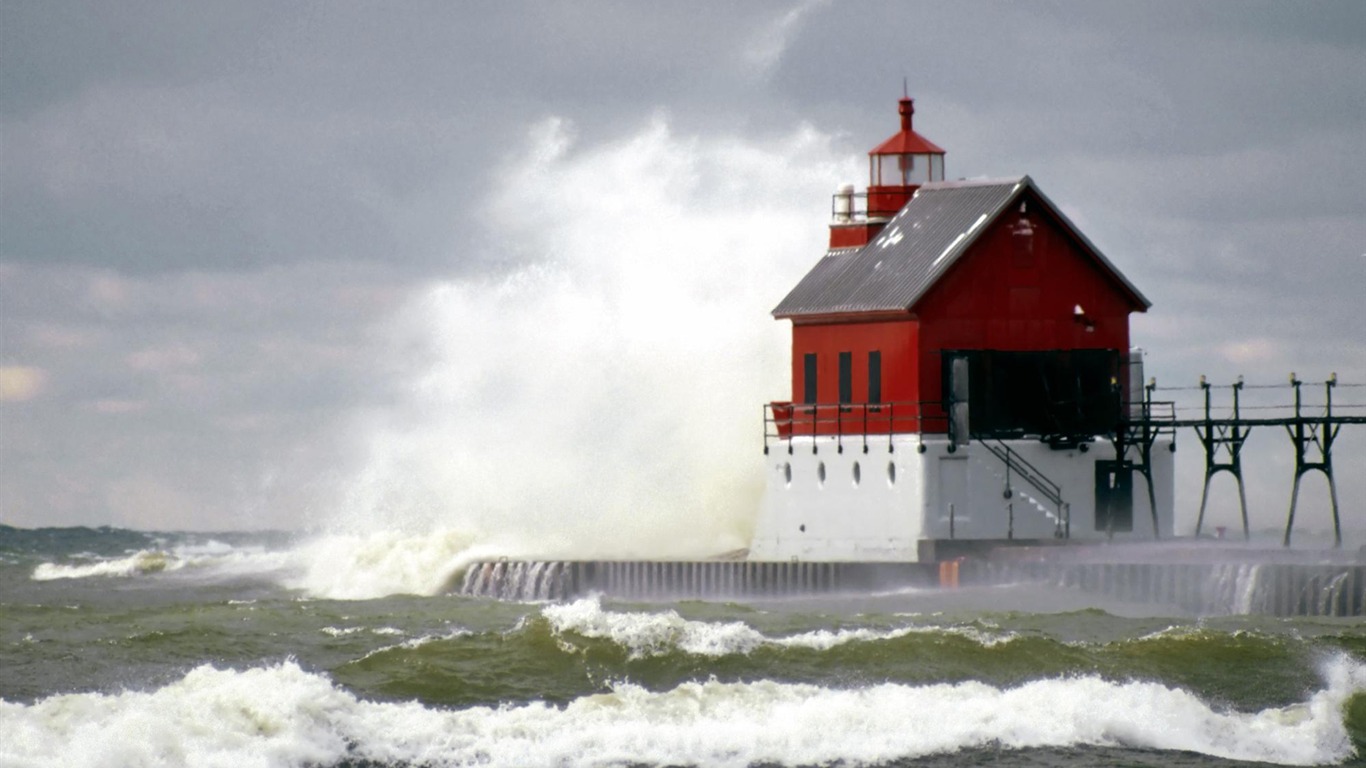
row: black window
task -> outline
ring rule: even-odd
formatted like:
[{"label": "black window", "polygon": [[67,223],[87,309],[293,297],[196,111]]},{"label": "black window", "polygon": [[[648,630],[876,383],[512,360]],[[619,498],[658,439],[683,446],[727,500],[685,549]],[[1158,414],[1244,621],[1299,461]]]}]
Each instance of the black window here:
[{"label": "black window", "polygon": [[868,392],[867,403],[878,403],[882,402],[881,381],[881,356],[880,351],[870,351],[868,355]]},{"label": "black window", "polygon": [[813,404],[817,402],[817,355],[814,353],[807,353],[804,355],[803,398],[803,402],[809,404]]},{"label": "black window", "polygon": [[852,352],[839,352],[839,403],[844,404],[852,402]]}]

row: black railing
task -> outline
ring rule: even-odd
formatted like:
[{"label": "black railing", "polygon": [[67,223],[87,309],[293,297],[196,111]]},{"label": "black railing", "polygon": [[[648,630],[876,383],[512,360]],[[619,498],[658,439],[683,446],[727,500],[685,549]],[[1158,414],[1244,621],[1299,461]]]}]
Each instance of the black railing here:
[{"label": "black railing", "polygon": [[845,194],[837,192],[832,196],[831,211],[831,219],[833,223],[843,224],[865,223],[868,219],[868,196],[866,192]]},{"label": "black railing", "polygon": [[1006,466],[1006,489],[1011,490],[1011,476],[1012,472],[1035,488],[1040,494],[1056,508],[1056,535],[1060,538],[1070,538],[1070,508],[1063,498],[1061,487],[1026,459],[1003,442],[996,440],[994,446],[990,440],[978,440],[986,449]]},{"label": "black railing", "polygon": [[[843,452],[847,441],[859,446],[865,454],[870,451],[870,439],[874,445],[884,439],[889,452],[893,450],[891,437],[901,434],[945,433],[948,428],[948,420],[939,401],[927,402],[903,402],[834,404],[830,403],[809,404],[778,402],[765,404],[763,408],[764,448],[766,454],[772,442],[786,443],[791,453],[793,437],[831,436],[835,438],[838,452]],[[813,440],[813,452],[817,449]]]}]

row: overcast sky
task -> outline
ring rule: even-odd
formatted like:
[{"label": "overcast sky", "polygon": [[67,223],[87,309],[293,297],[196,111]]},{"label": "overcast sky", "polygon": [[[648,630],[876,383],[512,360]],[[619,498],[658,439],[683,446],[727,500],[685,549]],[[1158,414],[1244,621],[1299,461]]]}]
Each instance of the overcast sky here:
[{"label": "overcast sky", "polygon": [[[767,313],[822,252],[832,189],[865,178],[865,152],[893,132],[904,77],[916,102],[916,129],[947,150],[949,177],[1029,175],[1155,304],[1132,325],[1158,383],[1283,381],[1292,369],[1309,381],[1366,382],[1366,7],[1362,2],[700,3],[0,2],[0,523],[24,526],[89,524],[161,529],[293,528],[327,525],[339,512],[428,525],[449,515],[522,514],[533,508],[666,510],[684,520],[697,508],[753,505],[760,402],[787,397],[786,328]],[[1289,440],[1267,429],[1250,443],[1249,493],[1257,525],[1282,525],[1291,481]],[[1366,440],[1349,426],[1339,443],[1339,483],[1350,525],[1366,530]],[[1179,521],[1193,521],[1200,467],[1194,435],[1183,435]],[[1328,525],[1321,479],[1311,475],[1305,526]],[[1340,401],[1366,403],[1366,389],[1340,388]]]}]

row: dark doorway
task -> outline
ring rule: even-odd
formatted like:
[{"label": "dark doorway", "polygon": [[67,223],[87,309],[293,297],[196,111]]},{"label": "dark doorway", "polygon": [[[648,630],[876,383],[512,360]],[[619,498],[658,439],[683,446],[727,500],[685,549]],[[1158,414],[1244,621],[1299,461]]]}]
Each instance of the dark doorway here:
[{"label": "dark doorway", "polygon": [[943,384],[946,402],[953,398],[955,360],[966,362],[971,435],[1002,438],[1034,437],[1065,444],[1113,433],[1121,418],[1120,356],[1117,350],[1057,350],[1022,352],[991,350],[944,350],[943,355]]},{"label": "dark doorway", "polygon": [[1133,528],[1133,463],[1098,459],[1095,463],[1095,491],[1096,531],[1101,532],[1131,532]]}]

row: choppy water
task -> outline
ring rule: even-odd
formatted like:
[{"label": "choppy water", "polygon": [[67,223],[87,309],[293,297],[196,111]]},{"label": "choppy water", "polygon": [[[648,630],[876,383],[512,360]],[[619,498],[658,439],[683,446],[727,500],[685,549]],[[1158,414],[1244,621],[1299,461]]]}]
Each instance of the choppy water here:
[{"label": "choppy water", "polygon": [[[1131,607],[1087,605],[1085,595],[1032,592],[1020,587],[779,602],[635,604],[585,600],[564,604],[501,603],[439,594],[462,567],[462,543],[397,536],[363,541],[297,541],[285,535],[193,535],[81,529],[0,529],[0,766],[816,765],[1127,765],[1352,764],[1366,754],[1366,629],[1359,620],[1134,615]],[[398,588],[433,594],[382,595]]]}]

